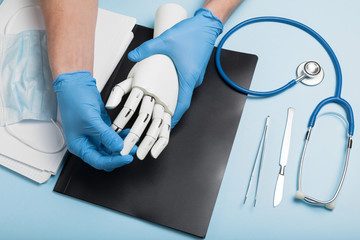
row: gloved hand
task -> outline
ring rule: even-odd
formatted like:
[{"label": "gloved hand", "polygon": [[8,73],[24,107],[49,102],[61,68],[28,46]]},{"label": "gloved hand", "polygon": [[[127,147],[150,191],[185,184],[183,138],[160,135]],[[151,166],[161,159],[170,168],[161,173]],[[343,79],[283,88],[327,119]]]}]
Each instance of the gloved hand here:
[{"label": "gloved hand", "polygon": [[212,52],[216,39],[223,29],[223,25],[220,19],[213,15],[211,11],[207,9],[202,8],[197,10],[194,16],[179,23],[163,33],[158,37],[148,41],[129,53],[128,58],[132,61],[140,61],[154,54],[164,54],[171,58],[176,68],[179,80],[179,94],[176,109],[171,121],[172,128],[176,125],[183,115],[185,111],[189,108],[194,88],[199,86],[202,82],[208,62]]},{"label": "gloved hand", "polygon": [[[67,73],[59,75],[53,84],[54,89],[56,94],[66,141],[69,151],[82,159],[87,163],[97,169],[109,171],[129,163],[134,159],[131,155],[120,156],[120,152],[123,147],[123,139],[109,127],[111,121],[105,109],[99,92],[96,86],[96,82],[90,72],[84,71],[79,72]],[[130,154],[133,154],[137,151],[135,146]],[[121,133],[125,136],[129,132]]]}]

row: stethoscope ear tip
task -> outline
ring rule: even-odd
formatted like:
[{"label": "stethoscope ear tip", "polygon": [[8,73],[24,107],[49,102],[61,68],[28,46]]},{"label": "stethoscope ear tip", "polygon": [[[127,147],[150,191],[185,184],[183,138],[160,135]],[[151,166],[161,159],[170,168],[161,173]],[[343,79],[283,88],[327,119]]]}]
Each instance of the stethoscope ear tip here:
[{"label": "stethoscope ear tip", "polygon": [[295,197],[297,198],[295,199],[304,200],[305,196],[305,195],[302,191],[298,190],[296,193]]},{"label": "stethoscope ear tip", "polygon": [[330,202],[330,203],[325,204],[325,208],[329,210],[334,210],[335,206],[336,206],[334,202]]}]

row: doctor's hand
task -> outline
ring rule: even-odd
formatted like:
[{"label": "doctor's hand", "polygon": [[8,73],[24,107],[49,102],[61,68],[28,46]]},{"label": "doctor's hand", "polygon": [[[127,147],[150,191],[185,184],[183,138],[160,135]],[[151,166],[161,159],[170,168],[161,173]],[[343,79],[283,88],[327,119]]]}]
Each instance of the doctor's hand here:
[{"label": "doctor's hand", "polygon": [[60,74],[56,79],[53,84],[54,89],[56,94],[67,145],[69,151],[82,159],[87,163],[95,168],[100,170],[111,171],[117,168],[130,163],[133,159],[133,155],[136,151],[136,145],[129,155],[121,156],[120,153],[123,147],[123,142],[122,137],[125,137],[128,131],[123,131],[121,136],[120,136],[109,127],[111,121],[105,109],[99,92],[96,86],[96,82],[90,72],[85,71]]},{"label": "doctor's hand", "polygon": [[179,80],[179,92],[177,104],[174,115],[171,120],[172,129],[179,121],[187,109],[189,108],[194,88],[198,87],[202,83],[206,68],[214,46],[216,39],[223,29],[223,25],[220,19],[214,16],[210,10],[202,8],[197,11],[193,17],[182,21],[163,33],[158,37],[148,41],[129,53],[128,58],[132,61],[140,61],[155,54],[164,54],[171,58],[176,68]]}]

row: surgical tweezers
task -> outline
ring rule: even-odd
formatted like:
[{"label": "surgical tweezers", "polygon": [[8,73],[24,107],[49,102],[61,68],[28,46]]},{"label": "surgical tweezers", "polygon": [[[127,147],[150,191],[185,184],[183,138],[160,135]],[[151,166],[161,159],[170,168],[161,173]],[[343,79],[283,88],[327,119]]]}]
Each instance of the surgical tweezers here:
[{"label": "surgical tweezers", "polygon": [[[257,196],[259,183],[261,170],[262,166],[263,159],[265,148],[266,139],[269,122],[270,116],[267,116],[263,132],[262,136],[258,149],[255,160],[253,165],[251,174],[247,187],[246,193],[243,204],[245,204],[245,203],[247,199],[251,183],[254,175],[254,171],[258,161],[259,159],[259,165],[257,177],[255,195],[254,202],[254,206],[255,208]],[[260,153],[261,151],[261,155]]]}]

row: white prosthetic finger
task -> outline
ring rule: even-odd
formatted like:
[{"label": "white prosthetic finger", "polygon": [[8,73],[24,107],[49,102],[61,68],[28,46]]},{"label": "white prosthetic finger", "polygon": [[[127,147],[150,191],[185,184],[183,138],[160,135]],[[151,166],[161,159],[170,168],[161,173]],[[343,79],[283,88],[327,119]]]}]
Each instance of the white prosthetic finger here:
[{"label": "white prosthetic finger", "polygon": [[118,115],[111,126],[111,128],[115,130],[118,133],[122,130],[133,115],[142,98],[144,94],[143,91],[137,88],[133,88],[126,102],[125,103],[123,108]]},{"label": "white prosthetic finger", "polygon": [[165,112],[162,126],[158,140],[156,142],[151,150],[151,153],[152,157],[156,159],[158,157],[168,144],[170,135],[171,125],[171,116],[169,113]]},{"label": "white prosthetic finger", "polygon": [[132,83],[132,79],[130,78],[127,79],[114,86],[108,99],[105,107],[108,109],[113,109],[118,106],[121,101],[123,96],[130,92],[131,87]]},{"label": "white prosthetic finger", "polygon": [[159,135],[162,126],[164,114],[164,108],[163,106],[159,104],[155,104],[152,117],[152,122],[146,134],[145,138],[144,138],[139,146],[136,154],[139,159],[142,160],[146,157],[150,150],[153,146],[155,142]]},{"label": "white prosthetic finger", "polygon": [[124,146],[121,152],[120,153],[121,155],[125,155],[129,154],[131,150],[139,139],[150,121],[154,106],[155,102],[154,98],[153,98],[149,96],[145,96],[142,101],[142,104],[139,112],[139,116],[138,116],[129,133],[124,140]]}]

